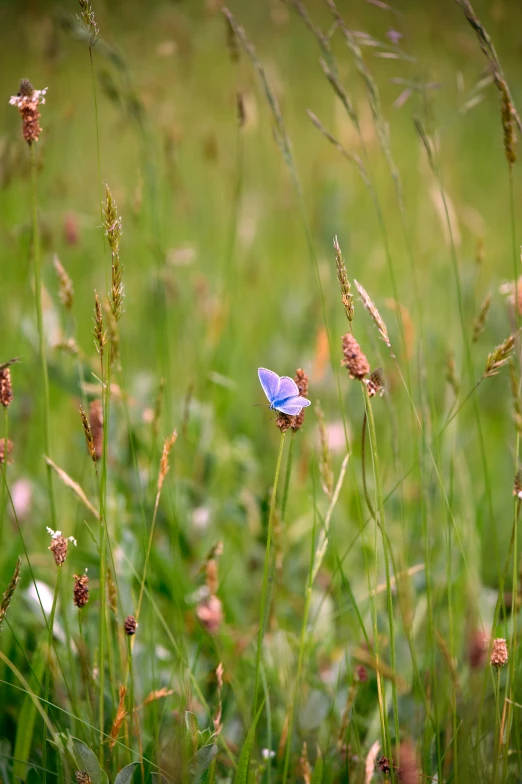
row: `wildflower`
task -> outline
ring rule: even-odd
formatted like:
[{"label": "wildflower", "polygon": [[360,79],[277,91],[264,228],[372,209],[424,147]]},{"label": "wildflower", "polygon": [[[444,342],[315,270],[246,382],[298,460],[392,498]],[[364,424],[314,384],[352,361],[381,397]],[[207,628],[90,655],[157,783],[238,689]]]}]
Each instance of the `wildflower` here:
[{"label": "wildflower", "polygon": [[89,599],[89,587],[88,589],[89,578],[86,573],[80,576],[74,574],[73,599],[74,605],[81,609],[86,605]]},{"label": "wildflower", "polygon": [[66,560],[69,542],[70,542],[77,546],[77,542],[75,538],[71,536],[67,538],[65,538],[60,530],[54,531],[48,527],[46,529],[50,535],[52,540],[48,549],[52,552],[57,566],[61,566]]},{"label": "wildflower", "polygon": [[127,636],[131,636],[135,634],[138,626],[136,619],[133,615],[128,615],[124,622],[124,626],[125,632]]},{"label": "wildflower", "polygon": [[30,144],[37,141],[42,130],[39,124],[40,113],[37,107],[41,104],[45,104],[45,97],[48,87],[41,90],[35,90],[30,81],[26,79],[22,79],[19,91],[17,95],[11,97],[9,103],[17,107],[21,115],[23,124],[23,138]]},{"label": "wildflower", "polygon": [[496,638],[493,642],[492,646],[491,657],[490,662],[492,666],[499,668],[506,664],[508,660],[508,650],[506,640],[502,638]]},{"label": "wildflower", "polygon": [[11,457],[13,447],[13,443],[9,438],[7,441],[7,449],[6,446],[6,439],[2,438],[0,441],[0,466],[4,464],[7,460],[8,464],[12,462]]},{"label": "wildflower", "polygon": [[348,332],[342,337],[342,346],[344,358],[340,363],[347,368],[349,372],[350,378],[355,378],[361,380],[370,372],[370,366],[368,360],[353,335]]}]

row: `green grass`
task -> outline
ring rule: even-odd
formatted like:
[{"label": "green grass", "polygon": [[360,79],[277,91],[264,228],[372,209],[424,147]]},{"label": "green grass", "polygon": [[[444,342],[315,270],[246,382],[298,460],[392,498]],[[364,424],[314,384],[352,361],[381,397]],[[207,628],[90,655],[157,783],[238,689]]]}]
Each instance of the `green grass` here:
[{"label": "green grass", "polygon": [[[485,377],[486,360],[517,328],[519,320],[499,288],[519,275],[519,164],[510,171],[504,155],[499,97],[477,40],[456,2],[397,5],[395,12],[364,2],[340,4],[337,28],[329,3],[238,3],[230,4],[239,60],[232,58],[224,17],[213,3],[94,5],[101,37],[90,49],[73,4],[47,3],[28,10],[7,2],[0,9],[0,123],[0,224],[3,322],[1,364],[12,358],[13,401],[2,417],[2,435],[13,440],[13,460],[2,471],[0,592],[8,588],[21,555],[21,582],[13,581],[0,636],[0,782],[73,781],[75,771],[87,771],[93,781],[365,782],[386,780],[374,762],[387,755],[393,781],[514,782],[522,778],[520,705],[518,500],[512,495],[519,454],[520,345],[517,338],[509,367]],[[258,386],[259,365],[290,375],[305,368],[312,402],[301,429],[282,438]],[[95,290],[103,301],[111,292],[111,252],[100,204],[108,184],[122,221],[123,312],[116,326],[101,306],[108,341],[100,361],[93,336]],[[517,75],[521,13],[514,3],[477,3],[475,10],[493,39],[515,103],[522,104]],[[29,148],[22,138],[18,111],[7,103],[23,76],[49,92],[41,116],[42,138]],[[386,394],[370,398],[341,365],[341,334],[351,329],[373,368],[383,368]],[[92,463],[78,409],[101,397],[105,422],[101,460]],[[498,671],[472,648],[480,633],[507,640],[510,661]],[[356,306],[353,322],[347,322],[336,276],[334,237],[338,237]],[[46,526],[75,538],[63,567],[55,566]],[[74,283],[74,303],[69,313],[60,302],[55,253]],[[356,291],[355,279],[365,288],[389,330],[388,348]],[[90,600],[81,611],[73,605],[73,578],[88,569]],[[493,300],[479,340],[472,341],[475,320],[488,291]],[[344,98],[336,96],[318,61],[323,59]],[[454,358],[458,395],[447,379],[449,354]],[[236,94],[242,95],[247,122],[238,128]],[[175,429],[167,474],[161,449]],[[77,486],[71,489],[45,460],[46,454]],[[138,618],[136,636],[125,635],[124,619]],[[314,113],[337,147],[309,120],[306,109]],[[403,34],[396,48],[386,35],[392,28]],[[396,101],[406,87],[412,92],[401,107]],[[385,44],[370,47],[362,32]],[[76,354],[59,346],[72,338]]]}]

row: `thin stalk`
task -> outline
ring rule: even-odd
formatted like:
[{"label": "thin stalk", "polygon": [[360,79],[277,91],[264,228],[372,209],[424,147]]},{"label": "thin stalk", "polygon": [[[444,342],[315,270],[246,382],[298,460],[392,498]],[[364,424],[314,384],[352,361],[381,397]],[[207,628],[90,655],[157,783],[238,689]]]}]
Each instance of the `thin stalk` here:
[{"label": "thin stalk", "polygon": [[8,438],[8,409],[6,406],[4,409],[4,461],[2,467],[3,479],[2,486],[0,520],[0,545],[3,541],[4,520],[6,514],[7,494],[6,490],[7,488]]},{"label": "thin stalk", "polygon": [[391,683],[394,718],[395,741],[398,745],[400,739],[399,718],[396,681],[396,660],[394,614],[390,567],[390,555],[389,544],[385,525],[384,502],[380,472],[375,425],[371,403],[366,387],[364,387],[366,408],[374,471],[375,484],[380,521],[385,568],[387,604],[390,640],[390,658],[391,668],[394,676]]},{"label": "thin stalk", "polygon": [[285,432],[281,433],[279,450],[276,465],[269,515],[266,545],[263,575],[263,580],[261,598],[259,628],[258,634],[255,675],[254,702],[254,714],[257,710],[257,706],[261,661],[262,647],[265,628],[265,620],[268,592],[269,575],[271,559],[271,548],[277,492],[285,437]]},{"label": "thin stalk", "polygon": [[500,750],[502,743],[500,735],[502,731],[502,727],[500,707],[500,667],[496,667],[495,690],[495,718],[494,741],[492,784],[496,784],[497,780],[497,773]]},{"label": "thin stalk", "polygon": [[[50,418],[49,385],[45,346],[45,341],[43,325],[42,296],[41,267],[37,202],[37,176],[35,150],[35,145],[31,143],[30,148],[32,211],[33,252],[36,313],[40,360],[43,385],[43,437],[45,454],[51,457],[50,440]],[[51,466],[47,464],[46,468],[51,522],[51,528],[56,529],[56,516],[53,486],[53,472]]]},{"label": "thin stalk", "polygon": [[[57,576],[50,617],[48,631],[48,645],[47,656],[50,659],[51,652],[53,645],[53,631],[57,602],[60,589],[62,568],[58,565],[57,570]],[[45,704],[44,709],[46,717],[48,717],[50,704],[49,702],[50,682],[50,673],[51,671],[50,662],[48,659],[48,665],[46,668],[44,688],[44,700]],[[45,770],[47,763],[47,743],[48,725],[46,720],[44,726],[42,753],[42,765]],[[46,784],[47,776],[47,770],[43,771],[43,782]]]},{"label": "thin stalk", "polygon": [[107,364],[107,374],[106,372],[102,353],[100,357],[101,367],[103,418],[103,453],[100,483],[100,540],[99,544],[100,558],[100,604],[99,627],[99,726],[100,735],[99,760],[103,768],[104,706],[105,664],[106,622],[106,583],[107,517],[106,513],[108,438],[109,417],[110,409],[110,385],[111,381],[110,360]]}]

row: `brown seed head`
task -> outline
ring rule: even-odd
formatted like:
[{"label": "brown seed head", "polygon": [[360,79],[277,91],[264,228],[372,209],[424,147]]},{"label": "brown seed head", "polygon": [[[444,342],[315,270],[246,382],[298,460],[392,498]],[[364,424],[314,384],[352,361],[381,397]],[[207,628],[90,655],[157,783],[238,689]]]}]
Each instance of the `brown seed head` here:
[{"label": "brown seed head", "polygon": [[516,152],[517,139],[515,113],[515,109],[508,90],[505,80],[501,79],[498,84],[501,98],[501,117],[502,121],[505,155],[510,168],[515,164],[517,155]]},{"label": "brown seed head", "polygon": [[8,464],[12,462],[12,457],[13,443],[9,438],[7,441],[7,450],[6,447],[6,441],[3,437],[0,441],[0,465],[3,465],[7,459]]},{"label": "brown seed head", "polygon": [[346,315],[349,321],[352,322],[354,314],[354,299],[351,293],[351,286],[348,277],[344,261],[337,237],[334,237],[333,245],[335,253],[336,266],[337,270],[337,274],[341,291],[342,300]]},{"label": "brown seed head", "polygon": [[102,308],[100,298],[96,291],[95,294],[95,312],[93,333],[97,350],[101,357],[103,357],[104,348],[107,341],[106,331],[104,329]]},{"label": "brown seed head", "polygon": [[158,492],[161,491],[162,485],[169,470],[169,456],[172,448],[177,439],[177,432],[175,429],[172,434],[165,439],[162,455],[160,466],[160,471],[158,479]]},{"label": "brown seed head", "polygon": [[200,601],[196,609],[196,614],[199,620],[209,634],[214,635],[218,632],[223,620],[223,615],[222,604],[218,597],[214,595],[209,595]]},{"label": "brown seed head", "polygon": [[91,432],[92,444],[92,449],[91,454],[93,461],[99,460],[103,454],[103,409],[101,399],[95,399],[89,403],[89,424]]},{"label": "brown seed head", "polygon": [[57,566],[61,566],[65,561],[67,556],[68,544],[68,539],[60,535],[53,537],[51,544],[48,549],[52,552]]},{"label": "brown seed head", "polygon": [[135,634],[138,626],[138,624],[134,616],[130,615],[124,620],[124,626],[125,632],[127,636],[131,636]]},{"label": "brown seed head", "polygon": [[495,638],[492,645],[491,657],[490,662],[492,666],[499,668],[506,664],[508,660],[508,650],[506,640],[502,638]]},{"label": "brown seed head", "polygon": [[92,784],[92,780],[91,778],[86,771],[79,771],[79,770],[75,772],[75,778],[76,784]]},{"label": "brown seed head", "polygon": [[74,574],[73,601],[74,605],[79,608],[83,608],[87,603],[89,599],[89,587],[88,589],[89,578],[86,573],[80,576]]},{"label": "brown seed head", "polygon": [[367,388],[369,397],[374,397],[378,392],[382,398],[384,391],[384,381],[381,367],[372,372],[368,379],[364,379],[364,383],[366,383]]},{"label": "brown seed head", "polygon": [[13,397],[10,368],[5,366],[0,368],[0,402],[6,409],[11,404]]},{"label": "brown seed head", "polygon": [[488,355],[484,372],[483,377],[491,377],[497,374],[504,365],[510,360],[515,344],[515,335],[510,335],[503,343],[498,346]]},{"label": "brown seed head", "polygon": [[4,592],[2,600],[0,604],[0,630],[1,630],[4,620],[20,578],[20,573],[21,559],[18,557],[13,575],[9,584],[5,592]]},{"label": "brown seed head", "polygon": [[340,364],[344,366],[349,370],[350,378],[354,378],[362,380],[370,371],[370,365],[365,355],[362,351],[358,343],[351,333],[346,333],[342,339],[343,359]]},{"label": "brown seed head", "polygon": [[378,767],[381,772],[386,775],[390,774],[391,768],[391,767],[389,759],[385,756],[381,756],[381,757],[378,761]]},{"label": "brown seed head", "polygon": [[288,430],[292,427],[294,423],[295,417],[279,412],[276,421],[276,425],[282,434]]},{"label": "brown seed head", "polygon": [[[308,376],[303,369],[299,368],[296,372],[294,379],[298,388],[300,396],[307,398],[308,396]],[[293,431],[299,430],[303,424],[305,415],[305,408],[302,408],[300,412],[293,418],[293,422],[291,426]]]}]

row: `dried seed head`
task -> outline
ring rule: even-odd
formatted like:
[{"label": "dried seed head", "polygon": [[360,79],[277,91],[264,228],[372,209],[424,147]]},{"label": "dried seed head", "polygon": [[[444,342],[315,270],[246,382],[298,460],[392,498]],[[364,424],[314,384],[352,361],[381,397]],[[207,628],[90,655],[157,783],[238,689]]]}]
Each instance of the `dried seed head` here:
[{"label": "dried seed head", "polygon": [[492,301],[492,297],[491,293],[488,293],[483,302],[474,323],[473,330],[472,342],[475,343],[483,332],[489,312]]},{"label": "dried seed head", "polygon": [[93,451],[90,452],[94,462],[102,458],[103,452],[103,407],[100,399],[95,399],[89,403],[89,424],[91,431]]},{"label": "dried seed head", "polygon": [[74,574],[73,602],[75,606],[81,609],[86,605],[89,599],[89,587],[88,589],[89,578],[86,573],[80,576]]},{"label": "dried seed head", "polygon": [[48,89],[39,90],[35,90],[32,84],[27,79],[23,79],[20,84],[19,94],[11,97],[9,103],[18,107],[22,120],[22,129],[24,139],[30,144],[37,141],[42,130],[39,124],[39,119],[41,115],[38,108],[39,104],[45,104],[45,96]]},{"label": "dried seed head", "polygon": [[21,559],[18,557],[13,575],[9,584],[5,592],[4,592],[2,600],[0,604],[0,631],[12,599],[20,578],[20,573]]},{"label": "dried seed head", "polygon": [[390,349],[391,346],[386,325],[375,305],[362,285],[360,284],[354,279],[355,285],[360,295],[365,308],[367,309],[377,327],[377,328],[382,339]]},{"label": "dried seed head", "polygon": [[97,292],[95,292],[95,311],[93,335],[94,335],[97,350],[101,357],[103,357],[104,348],[107,341],[107,337],[103,325],[103,318],[101,302]]},{"label": "dried seed head", "polygon": [[362,380],[370,371],[370,365],[365,355],[362,351],[358,343],[351,333],[346,333],[342,339],[343,359],[340,363],[348,369],[350,377]]},{"label": "dried seed head", "polygon": [[124,626],[125,632],[127,636],[131,636],[135,634],[138,626],[138,624],[134,616],[128,615],[124,622]]},{"label": "dried seed head", "polygon": [[96,456],[93,439],[91,427],[84,409],[80,405],[80,409],[79,409],[88,450],[90,454],[93,461],[96,461]]},{"label": "dried seed head", "polygon": [[295,417],[279,412],[277,417],[275,421],[277,426],[281,433],[283,433],[290,429],[293,425]]},{"label": "dried seed head", "polygon": [[85,771],[79,771],[79,770],[75,772],[75,778],[76,784],[92,784],[92,780],[88,773]]},{"label": "dried seed head", "polygon": [[89,45],[92,49],[96,43],[99,37],[99,30],[91,4],[86,0],[78,0],[81,8],[81,13],[78,19],[80,19],[89,38]]},{"label": "dried seed head", "polygon": [[502,638],[497,638],[493,640],[490,662],[492,666],[499,668],[506,664],[508,660],[508,650],[506,640]]},{"label": "dried seed head", "polygon": [[53,258],[53,262],[59,281],[59,296],[60,300],[67,311],[71,310],[73,303],[74,295],[74,291],[71,278],[70,278],[60,261],[56,253]]},{"label": "dried seed head", "polygon": [[503,131],[504,147],[505,155],[510,168],[516,163],[516,149],[517,141],[515,109],[504,79],[500,79],[497,85],[499,89],[501,98],[501,115]]},{"label": "dried seed head", "polygon": [[495,348],[495,350],[488,355],[483,377],[491,377],[497,374],[500,370],[509,360],[513,352],[515,341],[515,335],[510,335],[504,342]]},{"label": "dried seed head", "polygon": [[13,397],[11,375],[9,366],[4,366],[0,368],[0,402],[6,409],[11,404]]},{"label": "dried seed head", "polygon": [[381,757],[378,761],[378,767],[381,772],[386,775],[388,775],[391,771],[391,767],[389,759],[385,756],[381,756]]},{"label": "dried seed head", "polygon": [[223,620],[223,615],[222,604],[218,597],[214,595],[210,595],[203,598],[199,603],[196,609],[196,614],[199,620],[209,634],[214,635],[218,632]]},{"label": "dried seed head", "polygon": [[378,368],[370,374],[369,378],[363,380],[367,387],[369,397],[374,397],[378,392],[382,398],[384,391],[384,381],[382,369]]},{"label": "dried seed head", "polygon": [[335,254],[337,273],[341,291],[342,300],[346,315],[349,321],[352,322],[354,314],[354,299],[351,293],[351,288],[341,250],[336,236],[334,238],[333,245]]},{"label": "dried seed head", "polygon": [[160,492],[165,478],[169,470],[169,456],[172,448],[177,439],[177,432],[175,429],[171,435],[165,439],[160,466],[160,471],[158,479],[158,492]]},{"label": "dried seed head", "polygon": [[0,466],[4,464],[7,460],[8,464],[12,462],[12,457],[13,443],[9,438],[7,441],[7,450],[6,447],[6,442],[5,438],[0,438]]}]

